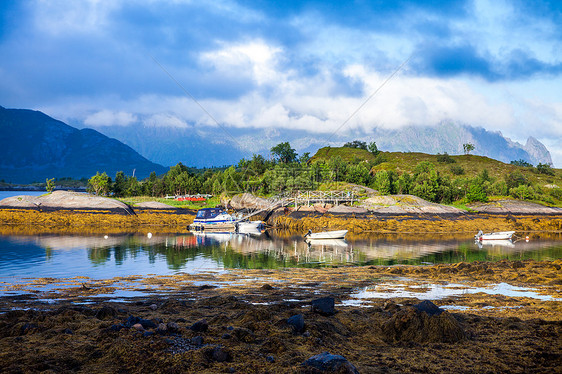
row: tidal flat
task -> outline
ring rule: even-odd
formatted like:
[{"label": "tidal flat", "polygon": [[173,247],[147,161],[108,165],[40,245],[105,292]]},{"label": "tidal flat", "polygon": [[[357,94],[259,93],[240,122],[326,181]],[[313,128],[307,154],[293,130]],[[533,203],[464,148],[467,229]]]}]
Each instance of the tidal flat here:
[{"label": "tidal flat", "polygon": [[[18,286],[20,293],[0,298],[0,361],[5,372],[99,372],[308,373],[331,372],[303,363],[322,352],[343,356],[359,373],[478,372],[543,373],[559,372],[562,355],[562,259],[552,261],[502,261],[413,266],[346,266],[311,269],[303,268],[232,270],[166,276],[144,275],[98,280],[81,277],[70,279],[34,279]],[[334,300],[332,311],[313,307],[317,300]],[[430,300],[440,309],[424,311],[419,306],[423,300]],[[447,291],[438,297],[428,292],[436,285]],[[351,366],[339,365],[334,372],[352,372]],[[34,285],[48,285],[48,291],[33,292]]]}]

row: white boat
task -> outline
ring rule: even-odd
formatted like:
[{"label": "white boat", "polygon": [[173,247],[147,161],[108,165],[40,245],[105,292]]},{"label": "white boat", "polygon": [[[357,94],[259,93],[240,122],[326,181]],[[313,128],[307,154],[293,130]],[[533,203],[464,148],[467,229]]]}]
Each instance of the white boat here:
[{"label": "white boat", "polygon": [[189,225],[189,229],[192,231],[210,231],[233,232],[252,232],[264,230],[264,223],[261,221],[253,221],[241,220],[236,218],[220,208],[204,208],[197,211],[193,224]]},{"label": "white boat", "polygon": [[475,235],[475,240],[483,241],[484,240],[508,240],[512,238],[512,235],[516,232],[514,231],[496,232],[488,233],[484,233],[480,230],[479,233]]},{"label": "white boat", "polygon": [[347,233],[349,231],[347,230],[327,231],[323,232],[313,233],[310,229],[306,235],[305,233],[305,238],[308,239],[343,239]]}]

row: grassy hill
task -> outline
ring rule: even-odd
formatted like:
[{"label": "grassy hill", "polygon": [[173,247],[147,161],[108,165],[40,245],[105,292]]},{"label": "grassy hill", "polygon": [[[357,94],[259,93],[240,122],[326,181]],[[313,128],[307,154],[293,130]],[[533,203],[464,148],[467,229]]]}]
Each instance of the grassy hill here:
[{"label": "grassy hill", "polygon": [[[407,173],[413,174],[415,168],[418,163],[425,161],[431,162],[442,176],[448,176],[452,179],[460,176],[474,178],[486,168],[491,178],[497,179],[502,178],[509,173],[520,172],[533,184],[543,185],[555,184],[562,187],[562,169],[552,169],[554,176],[539,173],[535,167],[525,167],[509,164],[483,156],[469,155],[454,155],[450,156],[429,154],[414,152],[381,152],[376,156],[366,150],[354,148],[340,147],[323,147],[311,158],[311,162],[326,161],[337,156],[348,162],[352,162],[357,160],[370,162],[375,165],[371,168],[372,173],[384,170],[397,172],[398,174]],[[457,175],[452,171],[452,167],[460,167],[465,172]],[[442,161],[446,159],[453,160],[448,162]]]}]

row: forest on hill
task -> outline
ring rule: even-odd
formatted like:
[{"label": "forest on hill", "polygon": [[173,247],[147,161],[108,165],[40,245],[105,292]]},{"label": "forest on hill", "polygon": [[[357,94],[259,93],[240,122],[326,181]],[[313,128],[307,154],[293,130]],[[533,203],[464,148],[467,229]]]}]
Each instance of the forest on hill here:
[{"label": "forest on hill", "polygon": [[334,182],[342,184],[347,183],[373,188],[382,195],[395,194],[412,194],[432,202],[448,204],[455,203],[461,204],[487,200],[494,197],[510,197],[516,199],[541,202],[551,205],[560,205],[562,201],[562,176],[560,171],[546,164],[533,165],[521,160],[515,160],[508,164],[482,156],[470,155],[470,146],[465,155],[453,156],[446,154],[429,155],[421,153],[380,152],[374,142],[368,145],[361,141],[354,141],[337,148],[329,147],[322,148],[312,157],[307,153],[300,155],[286,142],[271,148],[271,160],[255,153],[251,159],[241,159],[237,164],[227,168],[193,169],[179,163],[171,168],[166,174],[159,176],[154,172],[146,179],[140,181],[119,171],[113,179],[105,173],[98,173],[88,180],[88,189],[93,193],[118,197],[141,196],[163,197],[167,195],[220,194],[234,195],[245,191],[264,196],[276,195],[296,191],[334,188]]}]

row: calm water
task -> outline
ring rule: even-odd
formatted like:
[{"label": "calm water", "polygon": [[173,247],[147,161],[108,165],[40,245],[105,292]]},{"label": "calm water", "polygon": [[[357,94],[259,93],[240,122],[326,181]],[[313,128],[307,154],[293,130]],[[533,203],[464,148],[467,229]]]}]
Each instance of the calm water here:
[{"label": "calm water", "polygon": [[47,192],[44,190],[40,191],[0,191],[0,200],[10,197],[22,195],[35,196],[39,196],[44,194]]},{"label": "calm water", "polygon": [[232,268],[276,268],[302,266],[310,267],[338,264],[376,265],[443,263],[466,261],[490,261],[504,259],[551,259],[562,258],[562,238],[534,239],[530,241],[504,242],[489,245],[479,246],[469,238],[454,240],[437,237],[431,240],[418,240],[390,235],[352,240],[327,240],[314,242],[309,245],[300,236],[286,237],[264,234],[257,236],[230,234],[218,234],[196,235],[188,233],[179,235],[148,235],[134,234],[102,235],[53,235],[49,234],[17,236],[0,236],[0,282],[13,282],[29,277],[67,277],[84,276],[96,279],[110,278],[119,276],[152,274],[165,275],[181,272],[191,273],[221,270]]}]

